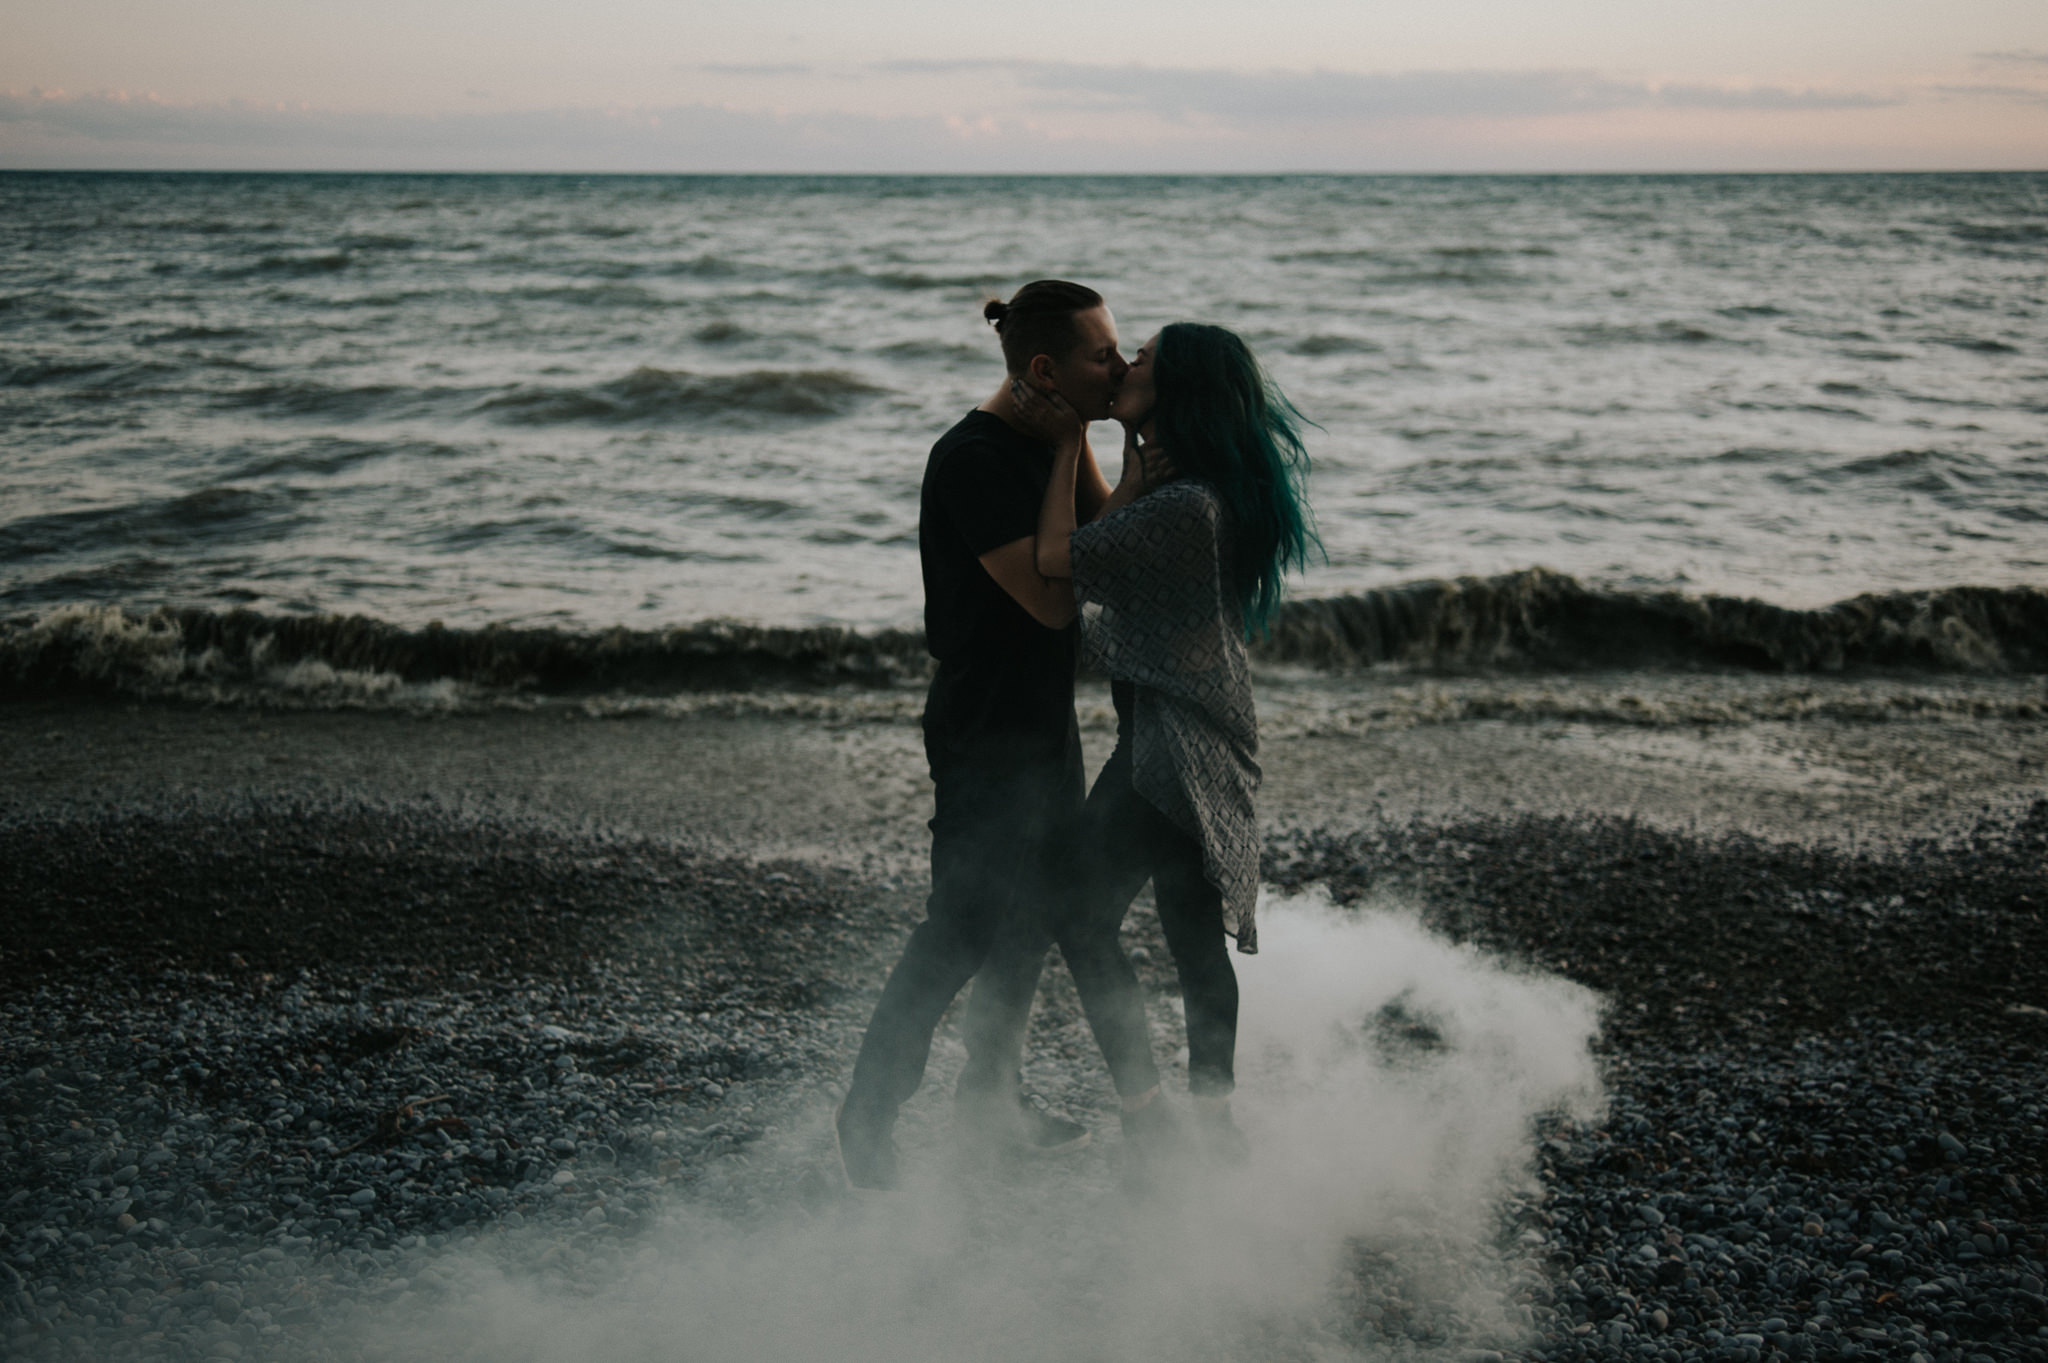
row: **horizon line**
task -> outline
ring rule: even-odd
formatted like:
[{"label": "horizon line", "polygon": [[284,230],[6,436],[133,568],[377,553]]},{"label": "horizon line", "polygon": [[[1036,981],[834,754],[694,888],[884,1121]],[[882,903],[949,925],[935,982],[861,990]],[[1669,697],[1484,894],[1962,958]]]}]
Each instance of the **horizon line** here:
[{"label": "horizon line", "polygon": [[430,177],[465,176],[524,176],[616,178],[1063,179],[1154,179],[1405,178],[1459,178],[1803,176],[1964,175],[2048,175],[2048,162],[2038,167],[1929,167],[1656,169],[1652,168],[1393,170],[1282,169],[1278,170],[767,170],[478,169],[474,168],[440,168],[128,166],[124,167],[0,166],[0,175],[368,175]]}]

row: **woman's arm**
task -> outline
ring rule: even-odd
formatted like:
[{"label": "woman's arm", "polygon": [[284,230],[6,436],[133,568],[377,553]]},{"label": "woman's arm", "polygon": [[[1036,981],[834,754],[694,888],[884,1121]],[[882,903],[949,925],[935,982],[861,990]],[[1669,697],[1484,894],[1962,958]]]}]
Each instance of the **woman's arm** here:
[{"label": "woman's arm", "polygon": [[1085,524],[1099,517],[1113,493],[1102,472],[1097,458],[1084,429],[1080,461],[1077,471],[1075,498],[1077,523]]},{"label": "woman's arm", "polygon": [[1079,612],[1071,579],[1067,577],[1048,577],[1039,570],[1036,560],[1036,536],[1026,536],[981,555],[978,560],[994,581],[1038,623],[1050,629],[1060,629],[1072,622]]},{"label": "woman's arm", "polygon": [[1041,546],[1049,540],[1044,527],[1048,514],[1065,525],[1064,533],[1052,532],[1059,542],[1055,562],[1065,564],[1074,522],[1074,501],[1085,444],[1085,426],[1057,395],[1047,395],[1016,379],[1010,384],[1019,428],[1052,444],[1056,457],[1040,512],[1040,530],[982,554],[978,560],[993,580],[1038,623],[1053,630],[1067,626],[1079,612],[1067,572],[1051,573],[1041,561]]},{"label": "woman's arm", "polygon": [[1059,394],[1039,389],[1019,379],[1012,379],[1010,391],[1019,428],[1053,446],[1054,457],[1033,542],[1032,567],[1044,580],[1063,581],[1071,576],[1068,542],[1078,522],[1093,517],[1078,513],[1077,502],[1094,511],[1111,498],[1086,438],[1086,425]]},{"label": "woman's arm", "polygon": [[1038,572],[1050,579],[1072,578],[1071,539],[1078,524],[1089,524],[1118,510],[1174,478],[1177,473],[1164,451],[1139,445],[1134,432],[1126,431],[1124,468],[1118,486],[1104,496],[1094,516],[1078,516],[1077,483],[1084,456],[1063,446],[1057,452],[1035,539]]},{"label": "woman's arm", "polygon": [[1083,443],[1079,439],[1056,446],[1053,466],[1041,507],[1035,543],[1036,567],[1045,578],[1071,579],[1070,541],[1077,524],[1076,493]]}]

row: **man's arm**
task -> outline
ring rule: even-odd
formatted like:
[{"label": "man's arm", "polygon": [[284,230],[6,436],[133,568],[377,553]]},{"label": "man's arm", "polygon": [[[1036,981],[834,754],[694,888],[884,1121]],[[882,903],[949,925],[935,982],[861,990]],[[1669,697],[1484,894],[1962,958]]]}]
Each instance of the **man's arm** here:
[{"label": "man's arm", "polygon": [[979,562],[994,580],[1038,623],[1050,629],[1062,628],[1076,619],[1077,609],[1071,579],[1049,578],[1039,571],[1036,534],[1019,538],[979,556]]}]

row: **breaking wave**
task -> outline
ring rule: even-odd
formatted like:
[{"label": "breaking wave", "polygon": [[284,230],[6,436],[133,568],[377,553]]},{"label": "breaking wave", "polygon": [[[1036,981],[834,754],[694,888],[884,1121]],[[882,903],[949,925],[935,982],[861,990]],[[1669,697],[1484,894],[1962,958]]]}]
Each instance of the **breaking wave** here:
[{"label": "breaking wave", "polygon": [[542,628],[410,629],[364,616],[271,616],[255,612],[165,608],[137,613],[117,606],[66,607],[0,624],[0,694],[42,694],[83,689],[124,694],[250,699],[269,693],[280,699],[367,703],[491,692],[566,696],[890,685],[927,674],[922,634],[905,630],[865,634],[841,627],[777,628],[715,620],[658,632],[615,629],[586,633]]},{"label": "breaking wave", "polygon": [[1747,598],[1619,591],[1589,586],[1567,575],[1535,568],[1499,577],[1427,581],[1336,598],[1290,602],[1261,652],[1267,660],[1334,669],[1392,664],[1447,671],[1648,668],[1726,668],[1819,673],[1862,668],[1902,668],[1971,673],[2048,672],[2048,591],[2034,587],[1963,587],[1860,595],[1820,609],[1793,609]]},{"label": "breaking wave", "polygon": [[[629,706],[633,698],[916,688],[933,665],[918,630],[861,631],[837,626],[777,627],[712,620],[663,630],[409,627],[360,616],[275,616],[245,611],[83,605],[0,621],[0,696],[95,693],[297,705],[449,704],[558,698]],[[1748,599],[1604,590],[1551,571],[1531,570],[1499,577],[1423,582],[1341,597],[1291,602],[1254,655],[1262,662],[1337,674],[1374,668],[1449,675],[1627,670],[1798,674],[1884,671],[1997,676],[2048,674],[2048,592],[2037,588],[1958,588],[1861,596],[1816,610],[1795,610]]]}]

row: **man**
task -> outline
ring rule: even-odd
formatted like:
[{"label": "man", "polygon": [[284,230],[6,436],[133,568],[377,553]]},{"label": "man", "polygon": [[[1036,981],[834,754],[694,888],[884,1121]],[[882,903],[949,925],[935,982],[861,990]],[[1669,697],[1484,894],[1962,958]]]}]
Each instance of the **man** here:
[{"label": "man", "polygon": [[[961,1116],[979,1130],[1043,1145],[1085,1138],[1086,1131],[1016,1106],[1015,1077],[1024,1024],[1048,943],[1039,921],[1047,866],[1057,835],[1080,808],[1085,778],[1072,703],[1077,641],[1071,583],[1039,574],[1034,540],[1054,452],[1022,429],[1011,382],[1059,393],[1084,420],[1105,419],[1125,369],[1113,318],[1097,292],[1065,281],[1037,281],[985,310],[1000,336],[1008,375],[994,394],[942,436],[932,449],[921,491],[920,534],[928,646],[939,662],[923,718],[927,756],[935,787],[931,896],[869,1024],[835,1127],[847,1181],[859,1189],[891,1189],[898,1179],[892,1131],[898,1109],[920,1085],[937,1022],[960,988],[980,971],[966,1026],[970,1058],[959,1095]],[[1077,481],[1077,514],[1086,522],[1111,493],[1085,443]]]}]

